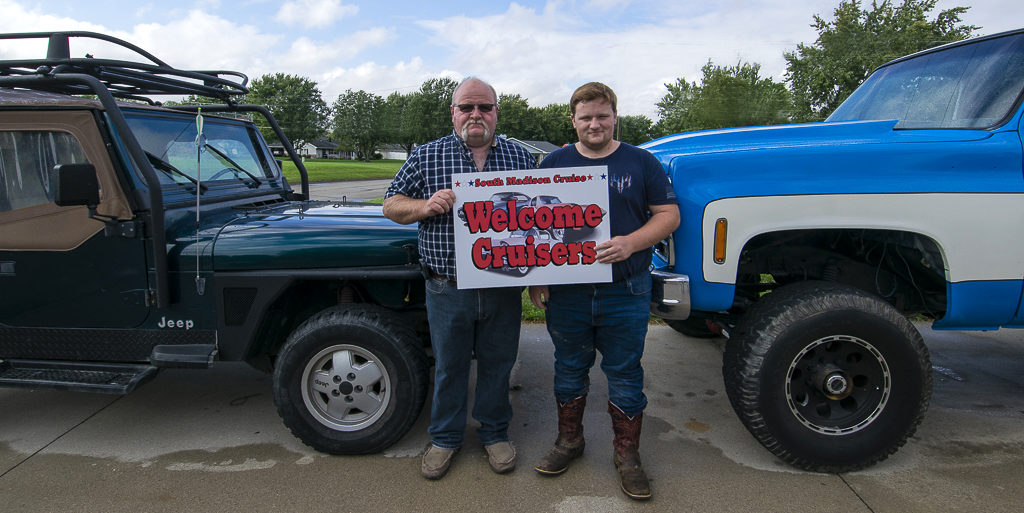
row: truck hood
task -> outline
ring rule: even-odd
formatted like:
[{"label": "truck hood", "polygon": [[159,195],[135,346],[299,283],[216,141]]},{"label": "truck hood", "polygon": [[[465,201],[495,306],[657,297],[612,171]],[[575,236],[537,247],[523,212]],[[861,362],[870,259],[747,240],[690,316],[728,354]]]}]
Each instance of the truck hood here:
[{"label": "truck hood", "polygon": [[877,121],[828,122],[720,129],[690,132],[668,136],[651,141],[641,146],[661,158],[700,154],[786,148],[831,147],[846,145],[876,144],[894,142],[958,142],[982,139],[992,134],[984,130],[894,130],[895,120]]},{"label": "truck hood", "polygon": [[[1021,143],[1016,130],[1006,127],[994,130],[944,129],[895,129],[896,120],[881,121],[831,122],[724,129],[684,133],[654,140],[641,146],[656,155],[668,172],[680,201],[703,203],[725,197],[775,195],[848,193],[944,192],[953,188],[986,191],[1019,180]],[[971,180],[954,180],[955,175],[974,174]],[[987,173],[976,173],[980,168],[989,169]]]},{"label": "truck hood", "polygon": [[364,204],[342,204],[327,202],[288,203],[275,208],[246,212],[223,224],[215,235],[212,246],[213,268],[218,271],[360,267],[409,264],[417,261],[416,249],[417,225],[400,225],[384,217],[380,206]]}]

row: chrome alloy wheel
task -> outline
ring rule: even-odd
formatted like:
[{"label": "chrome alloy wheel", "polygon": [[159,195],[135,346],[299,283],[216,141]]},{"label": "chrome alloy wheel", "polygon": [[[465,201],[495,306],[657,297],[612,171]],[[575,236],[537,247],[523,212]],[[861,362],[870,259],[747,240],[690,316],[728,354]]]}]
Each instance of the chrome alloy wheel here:
[{"label": "chrome alloy wheel", "polygon": [[306,407],[312,416],[329,428],[341,431],[357,431],[369,427],[384,414],[391,399],[391,382],[386,368],[374,354],[360,347],[344,344],[340,344],[325,348],[308,361],[302,375],[302,397]]}]

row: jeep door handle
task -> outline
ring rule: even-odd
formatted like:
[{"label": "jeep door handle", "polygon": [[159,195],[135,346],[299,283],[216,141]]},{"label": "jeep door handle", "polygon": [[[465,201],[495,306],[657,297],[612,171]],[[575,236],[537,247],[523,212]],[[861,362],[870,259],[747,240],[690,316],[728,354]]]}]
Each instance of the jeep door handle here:
[{"label": "jeep door handle", "polygon": [[15,262],[11,261],[0,262],[0,276],[15,276]]}]

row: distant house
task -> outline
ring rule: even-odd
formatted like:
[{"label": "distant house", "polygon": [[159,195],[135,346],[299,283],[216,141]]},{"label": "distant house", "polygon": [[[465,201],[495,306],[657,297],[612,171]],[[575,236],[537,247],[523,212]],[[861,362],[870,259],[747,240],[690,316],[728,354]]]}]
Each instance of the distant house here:
[{"label": "distant house", "polygon": [[303,148],[303,150],[308,151],[313,154],[314,158],[338,158],[341,156],[338,150],[339,144],[329,139],[321,139],[311,143],[306,143]]},{"label": "distant house", "polygon": [[536,157],[538,165],[548,154],[560,148],[558,146],[546,141],[537,141],[521,140],[510,136],[507,140],[508,140],[519,144],[528,150],[531,155]]},{"label": "distant house", "polygon": [[[331,159],[332,158],[350,158],[347,152],[338,151],[339,144],[326,138],[312,142],[308,142],[295,149],[299,156],[305,158]],[[286,157],[282,143],[276,142],[267,144],[275,157]]]},{"label": "distant house", "polygon": [[397,144],[387,144],[378,147],[377,152],[381,154],[383,159],[388,159],[405,160],[409,157],[404,146]]}]

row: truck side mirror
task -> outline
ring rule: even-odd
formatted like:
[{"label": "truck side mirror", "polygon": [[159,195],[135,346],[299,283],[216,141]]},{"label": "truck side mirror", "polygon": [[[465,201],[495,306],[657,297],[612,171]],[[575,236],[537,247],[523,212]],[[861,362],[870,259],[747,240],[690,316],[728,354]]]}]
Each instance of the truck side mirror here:
[{"label": "truck side mirror", "polygon": [[55,202],[58,206],[69,206],[84,205],[93,210],[99,203],[99,185],[95,167],[91,164],[59,164],[54,166]]}]

